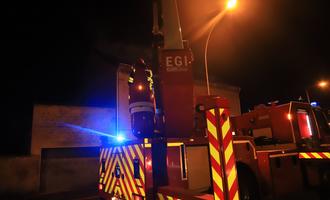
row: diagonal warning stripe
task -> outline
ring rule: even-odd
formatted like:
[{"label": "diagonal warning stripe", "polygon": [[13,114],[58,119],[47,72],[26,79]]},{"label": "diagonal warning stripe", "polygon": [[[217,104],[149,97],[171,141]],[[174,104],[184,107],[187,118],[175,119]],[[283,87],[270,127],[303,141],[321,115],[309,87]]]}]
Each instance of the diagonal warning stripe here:
[{"label": "diagonal warning stripe", "polygon": [[127,166],[124,166],[124,159],[118,159],[119,166],[122,172],[120,173],[124,173],[125,177],[125,179],[128,179],[128,184],[134,192],[135,193],[140,194],[137,190],[136,186],[131,173],[128,169]]},{"label": "diagonal warning stripe", "polygon": [[208,132],[216,139],[218,139],[217,132],[215,125],[209,120],[207,120],[207,124]]},{"label": "diagonal warning stripe", "polygon": [[232,187],[235,180],[237,176],[236,170],[232,169],[231,168],[230,173],[228,177],[228,185],[229,189]]},{"label": "diagonal warning stripe", "polygon": [[219,140],[216,119],[215,117],[216,115],[214,108],[210,110],[206,111],[207,130],[209,134],[208,133],[209,145],[209,150],[211,161],[211,167],[212,179],[213,185],[214,199],[224,200],[223,187],[223,179],[221,175],[220,153],[219,150],[220,149],[219,144]]},{"label": "diagonal warning stripe", "polygon": [[212,167],[212,176],[214,176],[214,178],[212,178],[216,181],[215,182],[221,191],[220,192],[224,191],[223,190],[223,186],[222,179],[218,172]]},{"label": "diagonal warning stripe", "polygon": [[219,151],[218,151],[213,147],[214,146],[210,144],[209,146],[210,148],[210,155],[211,155],[213,159],[215,159],[216,162],[220,165]]},{"label": "diagonal warning stripe", "polygon": [[317,153],[311,153],[315,158],[319,159],[323,158]]},{"label": "diagonal warning stripe", "polygon": [[222,132],[223,138],[224,139],[226,135],[230,132],[230,124],[229,117],[223,124],[221,130],[222,128]]},{"label": "diagonal warning stripe", "polygon": [[302,159],[330,159],[330,152],[300,152],[299,154],[299,158]]},{"label": "diagonal warning stripe", "polygon": [[[108,151],[108,153],[106,159],[105,165],[105,169],[107,169],[109,165],[111,160],[111,156],[113,148],[110,148]],[[105,177],[103,183],[104,185],[106,183],[108,176],[107,178],[107,174],[105,174]]]},{"label": "diagonal warning stripe", "polygon": [[225,162],[227,165],[230,158],[233,154],[233,146],[231,140],[230,143],[225,150]]}]

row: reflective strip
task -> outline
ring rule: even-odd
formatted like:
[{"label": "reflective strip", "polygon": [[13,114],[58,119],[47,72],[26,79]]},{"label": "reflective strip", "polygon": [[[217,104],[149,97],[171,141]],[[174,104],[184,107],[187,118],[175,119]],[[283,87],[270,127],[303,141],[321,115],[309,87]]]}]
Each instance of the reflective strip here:
[{"label": "reflective strip", "polygon": [[129,83],[133,83],[134,82],[134,78],[133,77],[129,77],[128,80]]},{"label": "reflective strip", "polygon": [[109,155],[113,154],[111,153],[115,151],[115,148],[110,148],[110,152],[108,157],[107,155],[105,169],[105,177],[103,183],[104,184],[106,184],[107,180],[109,176],[110,171],[110,167],[107,166],[111,166],[111,165],[114,160],[114,158]]},{"label": "reflective strip", "polygon": [[[141,156],[140,158],[140,163],[141,165],[143,161],[143,166],[140,165],[140,169],[139,170],[141,175],[141,179],[134,179],[135,181],[135,185],[140,191],[141,195],[145,196],[144,189],[145,188],[140,188],[143,187],[144,187],[144,173],[142,169],[142,166],[144,169],[144,164],[143,160],[144,160]],[[139,158],[139,152],[135,151],[136,150],[133,145],[132,146],[128,146],[129,148],[129,153],[126,155],[130,155],[131,161],[131,165],[132,173],[134,172],[133,165],[133,160]],[[137,186],[141,186],[141,187],[137,187]]]},{"label": "reflective strip", "polygon": [[224,200],[223,187],[223,180],[221,168],[220,156],[219,147],[219,143],[217,133],[216,122],[215,109],[211,109],[206,111],[207,129],[208,133],[209,145],[210,156],[211,166],[212,180],[213,184],[214,198],[216,200]]},{"label": "reflective strip", "polygon": [[302,159],[330,159],[330,152],[303,152],[299,153],[299,158]]},{"label": "reflective strip", "polygon": [[154,109],[151,107],[133,107],[135,108],[131,108],[130,111],[131,114],[138,112],[150,112],[154,113]]},{"label": "reflective strip", "polygon": [[148,143],[148,138],[144,138],[144,142],[145,144]]},{"label": "reflective strip", "polygon": [[182,143],[167,143],[167,146],[170,147],[178,147],[184,144]]},{"label": "reflective strip", "polygon": [[[184,144],[182,142],[178,142],[176,143],[167,143],[167,147],[179,147]],[[144,146],[146,148],[151,148],[152,144],[151,146],[151,143],[145,143]]]},{"label": "reflective strip", "polygon": [[[222,143],[224,151],[224,159],[225,161],[224,166],[224,170],[226,174],[225,176],[227,181],[228,191],[228,200],[237,200],[239,199],[238,190],[238,181],[235,156],[233,149],[233,142],[231,130],[230,125],[229,113],[228,109],[224,109],[220,108],[219,110],[220,116],[220,121],[219,121],[222,139]],[[222,115],[226,115],[223,119]]]},{"label": "reflective strip", "polygon": [[216,140],[218,139],[217,136],[217,132],[215,122],[212,122],[211,119],[207,119],[207,124],[208,132],[212,134],[212,135]]},{"label": "reflective strip", "polygon": [[[104,183],[105,187],[104,191],[107,193],[113,193],[123,198],[128,199],[133,199],[133,193],[141,196],[145,198],[145,185],[144,162],[144,155],[143,144],[135,144],[137,145],[120,146],[111,148],[107,148],[103,150],[103,159],[106,159],[106,172],[104,178],[99,180]],[[140,166],[139,164],[140,179],[134,179],[134,171],[133,160],[135,159],[139,159]],[[121,175],[124,175],[124,179],[123,177],[117,178],[113,175],[115,172],[115,168],[117,164],[119,166]]]},{"label": "reflective strip", "polygon": [[137,102],[129,104],[129,109],[136,107],[154,107],[154,104],[150,102],[146,101],[139,101],[141,102]]}]

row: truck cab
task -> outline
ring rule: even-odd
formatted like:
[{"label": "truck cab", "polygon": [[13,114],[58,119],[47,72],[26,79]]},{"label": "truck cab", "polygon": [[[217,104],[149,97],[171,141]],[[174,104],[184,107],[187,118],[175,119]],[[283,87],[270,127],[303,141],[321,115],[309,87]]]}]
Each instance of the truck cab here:
[{"label": "truck cab", "polygon": [[233,127],[233,132],[237,135],[253,137],[256,145],[261,146],[269,144],[292,144],[298,148],[313,148],[327,145],[330,141],[330,129],[325,115],[319,107],[313,107],[307,103],[299,102],[291,102],[286,104],[269,106],[262,105],[256,106],[253,111],[237,116],[232,117],[231,120]]}]

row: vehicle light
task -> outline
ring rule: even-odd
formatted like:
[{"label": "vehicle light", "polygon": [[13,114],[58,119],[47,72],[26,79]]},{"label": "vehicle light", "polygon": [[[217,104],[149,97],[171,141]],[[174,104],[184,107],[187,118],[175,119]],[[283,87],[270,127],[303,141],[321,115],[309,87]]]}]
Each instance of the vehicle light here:
[{"label": "vehicle light", "polygon": [[290,114],[291,113],[287,114],[288,121],[289,119],[291,122],[292,119],[292,115]]},{"label": "vehicle light", "polygon": [[120,134],[116,136],[117,143],[118,142],[122,142],[126,139]]},{"label": "vehicle light", "polygon": [[98,189],[101,190],[103,190],[103,184],[99,184],[99,185]]},{"label": "vehicle light", "polygon": [[312,136],[313,132],[312,127],[311,120],[306,110],[300,109],[298,109],[297,114],[297,120],[300,133],[301,137],[304,138],[310,138]]},{"label": "vehicle light", "polygon": [[141,85],[142,84],[138,85],[138,90],[141,91],[143,90],[143,86]]},{"label": "vehicle light", "polygon": [[152,161],[150,160],[149,159],[146,163],[146,168],[149,170],[153,169],[152,168]]},{"label": "vehicle light", "polygon": [[314,101],[315,102],[312,102],[310,103],[312,107],[318,107],[319,105],[319,103]]}]

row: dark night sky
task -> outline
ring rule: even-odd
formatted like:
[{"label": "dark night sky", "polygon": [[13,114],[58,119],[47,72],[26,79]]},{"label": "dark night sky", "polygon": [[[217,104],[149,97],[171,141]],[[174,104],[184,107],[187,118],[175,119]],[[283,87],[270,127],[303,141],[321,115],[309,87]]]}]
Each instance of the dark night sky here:
[{"label": "dark night sky", "polygon": [[[5,128],[2,132],[1,144],[4,153],[26,153],[29,147],[28,143],[31,126],[32,107],[34,103],[105,106],[114,106],[115,65],[119,62],[132,62],[136,57],[144,55],[139,49],[145,50],[151,47],[151,29],[152,23],[151,0],[140,0],[114,1],[70,2],[57,2],[53,4],[46,2],[33,2],[29,1],[3,6],[3,12],[1,33],[2,61],[2,95]],[[211,79],[239,86],[242,90],[241,99],[243,112],[257,104],[277,100],[284,103],[304,95],[304,88],[312,85],[319,79],[330,79],[330,19],[329,4],[327,0],[242,0],[238,10],[226,16],[215,28],[209,48],[210,75]],[[189,40],[195,56],[194,70],[196,78],[203,78],[203,50],[205,36],[197,40],[193,39],[196,31],[218,11],[215,0],[178,0],[184,38]],[[310,88],[312,99],[320,100],[322,106],[330,108],[330,90],[321,91],[315,88]]]}]

